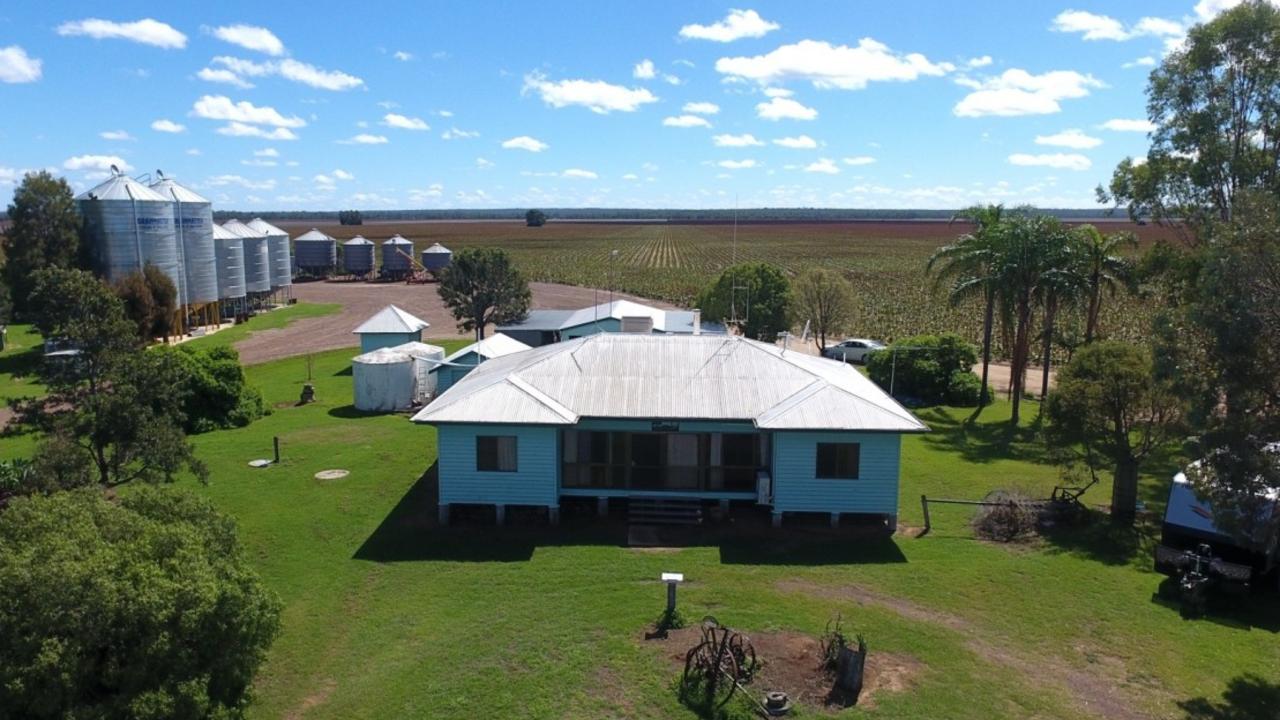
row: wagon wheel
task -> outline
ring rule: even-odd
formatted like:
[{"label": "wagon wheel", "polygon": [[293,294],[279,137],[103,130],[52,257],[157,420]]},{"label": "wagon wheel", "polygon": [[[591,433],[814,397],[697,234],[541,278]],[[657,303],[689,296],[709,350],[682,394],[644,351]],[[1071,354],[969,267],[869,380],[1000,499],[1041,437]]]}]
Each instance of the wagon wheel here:
[{"label": "wagon wheel", "polygon": [[682,682],[686,688],[692,689],[691,684],[700,680],[707,707],[719,708],[725,705],[737,689],[736,682],[739,676],[739,666],[734,654],[721,644],[714,642],[703,642],[691,649],[687,655],[684,674]]},{"label": "wagon wheel", "polygon": [[753,645],[748,637],[739,633],[734,633],[729,640],[729,651],[738,665],[740,675],[735,677],[745,683],[750,681],[758,668],[758,662]]}]

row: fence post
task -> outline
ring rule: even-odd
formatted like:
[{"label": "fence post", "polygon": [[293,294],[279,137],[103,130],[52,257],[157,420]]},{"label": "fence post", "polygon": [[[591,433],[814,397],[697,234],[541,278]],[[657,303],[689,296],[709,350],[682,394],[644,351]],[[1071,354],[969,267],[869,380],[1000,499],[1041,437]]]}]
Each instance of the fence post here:
[{"label": "fence post", "polygon": [[921,533],[916,537],[921,537],[928,533],[931,529],[931,522],[927,497],[926,495],[922,494],[921,497],[921,502],[924,519],[924,527]]}]

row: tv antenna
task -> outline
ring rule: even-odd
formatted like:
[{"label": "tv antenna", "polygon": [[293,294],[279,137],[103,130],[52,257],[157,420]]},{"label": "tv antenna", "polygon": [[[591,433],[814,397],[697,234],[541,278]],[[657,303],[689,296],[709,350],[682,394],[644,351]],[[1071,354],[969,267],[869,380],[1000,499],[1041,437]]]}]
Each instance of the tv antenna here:
[{"label": "tv antenna", "polygon": [[[736,193],[733,217],[731,267],[731,303],[729,325],[741,327],[749,322],[750,300],[750,285],[738,285],[737,253],[738,205],[738,197]],[[739,291],[745,292],[744,315],[738,316],[737,297]]]}]

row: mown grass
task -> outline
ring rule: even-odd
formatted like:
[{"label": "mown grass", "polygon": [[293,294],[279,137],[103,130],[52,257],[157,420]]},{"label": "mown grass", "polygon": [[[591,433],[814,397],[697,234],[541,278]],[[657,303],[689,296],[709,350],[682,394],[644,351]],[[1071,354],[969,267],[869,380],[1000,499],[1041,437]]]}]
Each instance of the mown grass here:
[{"label": "mown grass", "polygon": [[[728,625],[755,633],[784,629],[818,633],[833,614],[843,613],[846,627],[866,634],[873,652],[908,655],[923,665],[906,692],[877,695],[874,713],[852,708],[845,715],[893,718],[1077,718],[1102,716],[1098,689],[1113,687],[1132,716],[1197,718],[1188,702],[1215,703],[1231,683],[1246,689],[1228,702],[1235,714],[1275,693],[1280,654],[1273,598],[1253,602],[1232,616],[1189,621],[1153,597],[1161,577],[1150,572],[1144,532],[1097,528],[1066,531],[1031,545],[1007,547],[976,541],[967,528],[967,509],[935,509],[932,534],[877,542],[795,527],[773,538],[714,541],[670,552],[644,552],[621,547],[614,533],[586,529],[567,518],[564,527],[432,527],[434,511],[417,480],[435,462],[435,432],[400,415],[363,416],[351,410],[350,349],[314,355],[317,404],[293,406],[306,375],[305,359],[288,359],[246,369],[276,411],[250,427],[200,436],[195,442],[213,474],[209,486],[193,486],[236,517],[252,562],[285,602],[283,631],[259,677],[252,716],[264,718],[691,717],[672,691],[678,669],[666,657],[684,650],[641,638],[663,607],[662,570],[686,573],[679,604],[689,619],[713,614]],[[1045,493],[1060,479],[1028,433],[1005,434],[1008,406],[998,403],[967,429],[962,423],[969,410],[935,409],[921,413],[936,432],[906,440],[902,461],[902,522],[920,524],[919,494],[971,498],[1014,485]],[[1159,498],[1175,461],[1143,479],[1147,498]],[[257,471],[245,463],[270,454],[272,436],[281,438],[282,464]],[[316,481],[314,473],[333,467],[352,471],[342,480]],[[1105,504],[1108,488],[1090,490],[1087,500]]]}]

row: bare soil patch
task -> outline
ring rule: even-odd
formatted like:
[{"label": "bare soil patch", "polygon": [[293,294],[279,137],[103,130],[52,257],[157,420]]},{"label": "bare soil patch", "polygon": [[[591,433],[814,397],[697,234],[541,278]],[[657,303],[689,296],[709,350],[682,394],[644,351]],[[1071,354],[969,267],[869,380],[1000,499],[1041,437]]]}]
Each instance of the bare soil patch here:
[{"label": "bare soil patch", "polygon": [[324,680],[316,691],[304,697],[297,707],[284,715],[287,720],[301,720],[308,711],[327,702],[336,687],[336,681],[330,678]]}]

